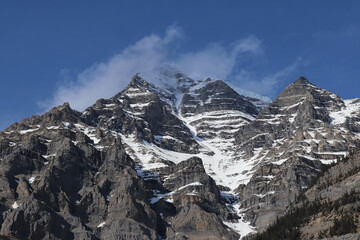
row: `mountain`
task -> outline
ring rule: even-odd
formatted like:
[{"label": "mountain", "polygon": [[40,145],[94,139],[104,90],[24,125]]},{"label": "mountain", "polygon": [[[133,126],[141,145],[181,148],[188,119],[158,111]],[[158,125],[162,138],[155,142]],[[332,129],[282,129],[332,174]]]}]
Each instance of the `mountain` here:
[{"label": "mountain", "polygon": [[240,186],[237,190],[239,200],[242,208],[246,208],[246,214],[245,218],[262,230],[284,212],[297,193],[308,186],[312,180],[324,166],[338,160],[341,157],[346,156],[349,151],[359,145],[359,100],[344,101],[337,95],[326,90],[321,89],[312,84],[306,79],[301,77],[288,87],[265,109],[249,124],[242,126],[238,132],[236,140],[237,152],[243,161],[248,161],[257,166],[252,169],[250,181]]},{"label": "mountain", "polygon": [[66,103],[40,116],[33,116],[12,125],[0,133],[0,211],[0,235],[6,239],[238,239],[256,231],[262,232],[280,216],[284,215],[299,193],[306,190],[323,169],[345,156],[358,146],[360,137],[360,100],[344,100],[335,94],[317,87],[302,77],[289,86],[269,105],[258,99],[240,95],[223,81],[210,79],[194,80],[182,73],[168,72],[154,84],[135,74],[126,89],[109,99],[100,99],[82,112],[75,111]]},{"label": "mountain", "polygon": [[259,240],[264,239],[268,240],[271,239],[297,238],[304,239],[326,239],[330,240],[343,239],[359,239],[358,230],[360,226],[359,222],[360,202],[360,150],[359,148],[351,152],[349,156],[323,170],[310,186],[309,188],[299,194],[296,199],[289,207],[286,214],[269,227],[265,232],[257,235],[255,239]]}]

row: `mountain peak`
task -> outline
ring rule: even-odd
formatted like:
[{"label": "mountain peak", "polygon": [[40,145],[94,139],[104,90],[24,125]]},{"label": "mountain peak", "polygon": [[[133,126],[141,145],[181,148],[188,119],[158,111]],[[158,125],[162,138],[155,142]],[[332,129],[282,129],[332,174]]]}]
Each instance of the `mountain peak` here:
[{"label": "mountain peak", "polygon": [[277,102],[282,99],[285,98],[285,102],[284,103],[285,105],[290,104],[289,99],[290,96],[293,99],[292,104],[294,104],[311,92],[313,94],[317,94],[316,91],[314,93],[314,89],[318,89],[320,91],[321,89],[317,87],[313,84],[309,82],[307,78],[301,76],[281,92],[277,98]]},{"label": "mountain peak", "polygon": [[302,76],[300,77],[296,80],[295,81],[293,84],[300,85],[309,84],[310,83],[307,78],[306,78]]},{"label": "mountain peak", "polygon": [[[344,103],[340,97],[333,93],[327,90],[322,89],[311,83],[304,77],[300,77],[281,92],[278,96],[273,102],[270,106],[271,108],[275,106],[279,107],[300,106],[299,104],[304,102],[305,100],[311,102],[311,105],[319,109],[323,108],[332,109],[341,109],[344,105]],[[325,122],[329,122],[330,121],[328,117],[326,117]],[[293,112],[297,108],[291,108]]]},{"label": "mountain peak", "polygon": [[129,86],[137,87],[142,86],[146,87],[148,84],[148,82],[143,79],[143,78],[138,75],[141,73],[136,73],[131,79]]}]

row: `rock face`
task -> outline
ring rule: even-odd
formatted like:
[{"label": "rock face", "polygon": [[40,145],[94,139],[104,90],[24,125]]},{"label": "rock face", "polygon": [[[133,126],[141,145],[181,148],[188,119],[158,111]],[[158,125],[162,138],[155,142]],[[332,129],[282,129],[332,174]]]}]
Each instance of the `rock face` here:
[{"label": "rock face", "polygon": [[[237,222],[239,217],[231,212],[226,206],[221,197],[220,191],[214,180],[206,173],[201,159],[191,156],[199,153],[202,148],[190,130],[176,114],[175,101],[175,93],[168,94],[135,75],[125,90],[109,99],[101,99],[81,113],[71,109],[68,103],[53,109],[41,116],[34,116],[12,125],[0,134],[0,159],[1,169],[0,176],[1,236],[22,239],[196,239],[217,239],[223,237],[227,239],[238,239],[239,235],[223,223],[223,221]],[[189,159],[175,165],[164,156],[158,157],[157,152],[149,153],[139,156],[134,153],[134,144],[185,154]],[[158,170],[148,171],[149,167],[154,166]],[[206,154],[213,154],[210,149],[205,149]],[[151,158],[142,159],[143,155]]]},{"label": "rock face", "polygon": [[346,120],[338,113],[345,114],[349,108],[358,112],[358,106],[354,107],[353,102],[345,102],[338,96],[326,90],[321,89],[312,84],[305,78],[301,77],[288,87],[266,108],[249,124],[241,127],[236,138],[239,155],[244,159],[252,159],[257,166],[253,170],[252,177],[248,183],[238,188],[238,198],[243,208],[247,208],[246,218],[262,230],[284,212],[297,193],[308,186],[312,180],[322,168],[324,164],[330,164],[346,154],[359,144],[358,132],[349,130],[348,122],[357,122],[350,118]]},{"label": "rock face", "polygon": [[[360,233],[358,230],[360,226],[359,222],[360,210],[360,152],[358,149],[342,162],[332,167],[328,170],[319,178],[315,184],[304,193],[305,198],[310,202],[318,201],[324,204],[334,205],[333,209],[326,210],[312,217],[310,221],[303,223],[300,228],[302,239],[313,239],[320,236],[323,237],[327,237],[330,239],[360,239]],[[343,237],[336,237],[336,235],[341,235],[334,227],[336,220],[341,221],[341,216],[345,216],[352,220],[348,225],[354,224],[354,229],[350,229],[352,233],[348,234]],[[326,224],[319,224],[320,222]]]},{"label": "rock face", "polygon": [[[287,214],[278,220],[276,224],[272,226],[265,232],[256,236],[255,240],[268,239],[271,237],[284,238],[284,234],[288,233],[290,229],[295,229],[297,238],[302,239],[360,239],[359,225],[360,201],[360,148],[351,152],[349,156],[323,170],[321,174],[314,180],[311,186],[307,190],[302,192],[288,209]],[[296,219],[294,222],[289,219]]]},{"label": "rock face", "polygon": [[259,100],[240,95],[222,81],[208,79],[196,81],[181,73],[166,72],[154,85],[135,75],[126,89],[109,99],[101,99],[82,112],[75,111],[66,103],[40,116],[33,116],[10,126],[0,134],[0,237],[18,239],[237,239],[255,231],[263,231],[276,217],[284,214],[299,192],[308,187],[311,181],[324,166],[347,154],[358,145],[360,136],[360,100],[345,101],[335,94],[317,87],[304,78],[300,78],[288,87],[268,106]]},{"label": "rock face", "polygon": [[[85,125],[77,112],[73,111],[66,105],[54,109],[40,117],[25,120],[18,126],[22,126],[29,122],[39,124],[30,129],[16,131],[17,126],[10,126],[11,131],[3,134],[1,141],[1,186],[2,222],[0,234],[6,236],[12,236],[22,239],[113,239],[115,235],[120,239],[156,239],[156,214],[149,205],[144,181],[137,174],[134,161],[125,152],[119,136],[107,135],[107,146],[103,148],[99,145],[95,144],[96,138],[91,139],[78,129],[86,128],[90,132],[96,132],[96,128]],[[64,120],[69,122],[58,123],[63,116],[67,116]]]},{"label": "rock face", "polygon": [[152,200],[156,208],[162,209],[165,201],[173,203],[176,208],[176,215],[162,213],[165,222],[171,223],[166,228],[167,235],[169,239],[181,239],[183,238],[196,239],[200,238],[205,239],[217,239],[221,238],[230,239],[239,239],[239,235],[233,231],[229,231],[229,228],[222,222],[228,220],[237,221],[237,216],[231,213],[222,202],[220,191],[215,182],[211,177],[207,175],[200,158],[194,157],[181,162],[177,165],[160,169],[162,176],[167,176],[161,181],[166,193],[159,190],[155,190],[155,196]]},{"label": "rock face", "polygon": [[[169,150],[194,154],[199,153],[199,145],[194,139],[189,129],[174,114],[169,103],[161,100],[163,97],[156,88],[152,84],[148,83],[137,75],[135,75],[126,89],[108,100],[101,99],[97,101],[95,105],[86,109],[83,115],[89,123],[94,122],[101,126],[126,135],[130,135]],[[170,98],[174,96],[165,96]],[[161,136],[167,136],[166,138]]]}]

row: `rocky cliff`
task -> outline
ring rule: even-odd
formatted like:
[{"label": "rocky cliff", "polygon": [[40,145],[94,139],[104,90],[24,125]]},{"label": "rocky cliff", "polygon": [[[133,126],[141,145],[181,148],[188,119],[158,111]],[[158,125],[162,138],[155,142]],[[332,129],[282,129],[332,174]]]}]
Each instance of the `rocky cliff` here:
[{"label": "rocky cliff", "polygon": [[101,99],[82,112],[75,111],[66,103],[40,116],[33,116],[12,125],[0,133],[0,226],[0,236],[14,239],[238,239],[252,232],[263,231],[279,216],[283,215],[295,200],[295,196],[311,185],[312,180],[326,167],[342,158],[358,145],[360,136],[360,100],[344,100],[335,94],[317,87],[302,77],[289,86],[268,106],[259,100],[240,95],[223,81],[210,79],[194,80],[181,73],[168,73],[154,85],[137,75],[133,77],[126,89],[109,99]]},{"label": "rocky cliff", "polygon": [[313,181],[308,189],[300,193],[288,208],[287,213],[283,217],[279,219],[264,232],[254,238],[258,240],[265,239],[326,239],[330,240],[341,239],[360,239],[360,217],[360,151],[356,148],[349,156],[342,159],[337,163],[327,167]]},{"label": "rocky cliff", "polygon": [[241,127],[236,138],[237,152],[243,161],[253,161],[255,166],[252,170],[250,181],[245,185],[240,185],[237,191],[242,208],[246,208],[246,216],[260,231],[282,214],[298,192],[307,187],[313,179],[324,166],[336,161],[347,154],[351,150],[359,145],[359,137],[357,116],[359,112],[358,100],[346,101],[342,100],[339,96],[326,90],[321,89],[312,84],[305,78],[301,77],[288,87],[266,108],[250,123]]}]

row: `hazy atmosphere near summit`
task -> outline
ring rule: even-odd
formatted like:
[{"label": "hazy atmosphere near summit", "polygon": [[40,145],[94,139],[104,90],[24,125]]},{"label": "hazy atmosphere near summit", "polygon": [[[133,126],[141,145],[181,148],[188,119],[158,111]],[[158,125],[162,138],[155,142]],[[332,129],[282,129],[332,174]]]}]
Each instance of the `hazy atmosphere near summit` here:
[{"label": "hazy atmosphere near summit", "polygon": [[360,55],[360,1],[264,1],[171,0],[147,1],[111,1],[80,0],[70,1],[0,1],[0,180],[0,239],[67,240],[279,240],[360,240]]},{"label": "hazy atmosphere near summit", "polygon": [[161,68],[170,65],[196,79],[212,78],[224,80],[235,87],[274,99],[283,88],[300,76],[305,76],[317,85],[335,92],[346,99],[357,97],[357,90],[360,86],[359,75],[360,17],[358,13],[360,5],[358,1],[346,1],[341,3],[337,1],[229,1],[225,3],[220,1],[109,1],[102,3],[95,1],[58,2],[52,3],[45,1],[2,1],[0,5],[0,55],[1,103],[2,115],[0,123],[0,129],[29,115],[40,114],[53,107],[68,101],[74,109],[82,110],[99,98],[107,98],[124,89],[130,77],[137,72],[151,82]]}]

